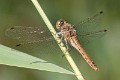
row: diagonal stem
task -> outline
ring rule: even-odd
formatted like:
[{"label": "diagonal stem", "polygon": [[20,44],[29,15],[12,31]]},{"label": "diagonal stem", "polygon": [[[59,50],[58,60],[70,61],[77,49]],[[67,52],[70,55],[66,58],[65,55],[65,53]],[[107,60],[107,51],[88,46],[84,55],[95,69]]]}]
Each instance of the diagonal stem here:
[{"label": "diagonal stem", "polygon": [[[62,40],[60,39],[59,38],[59,37],[56,32],[49,20],[41,7],[37,0],[31,0],[38,11],[40,15],[44,21],[50,31],[57,42],[58,43]],[[64,54],[69,63],[74,71],[75,75],[78,79],[79,80],[85,80],[79,70],[72,58],[67,50],[65,46],[61,46],[61,45],[65,45],[61,42],[62,43],[58,44],[60,48]],[[57,35],[54,35],[55,34]],[[67,52],[66,53],[66,51],[67,51]]]}]

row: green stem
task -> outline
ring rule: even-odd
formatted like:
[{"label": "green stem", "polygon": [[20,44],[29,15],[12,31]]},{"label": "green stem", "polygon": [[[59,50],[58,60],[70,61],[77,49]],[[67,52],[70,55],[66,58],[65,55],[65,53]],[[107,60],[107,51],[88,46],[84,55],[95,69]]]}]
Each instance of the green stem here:
[{"label": "green stem", "polygon": [[[78,79],[79,80],[84,80],[84,79],[78,68],[70,55],[65,46],[61,46],[61,45],[65,45],[61,42],[60,44],[58,43],[62,40],[60,39],[59,39],[57,34],[55,30],[47,17],[40,5],[37,0],[31,0],[38,11],[40,15],[44,21],[50,31],[55,39],[57,41],[60,48],[64,54],[69,63],[74,71],[75,75]],[[55,34],[57,35],[54,35]],[[67,52],[66,53],[66,51],[67,51]]]}]

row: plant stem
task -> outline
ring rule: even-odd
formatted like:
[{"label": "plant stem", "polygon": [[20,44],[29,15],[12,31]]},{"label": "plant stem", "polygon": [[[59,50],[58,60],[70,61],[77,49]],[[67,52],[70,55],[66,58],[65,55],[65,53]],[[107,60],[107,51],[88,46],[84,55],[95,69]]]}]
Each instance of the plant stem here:
[{"label": "plant stem", "polygon": [[[75,75],[78,79],[79,80],[84,80],[84,79],[78,68],[70,55],[66,48],[62,42],[60,43],[58,43],[62,40],[57,37],[59,37],[56,32],[49,20],[41,7],[37,0],[31,0],[38,11],[45,23],[52,34],[56,41],[57,41],[60,48],[64,54],[69,63],[74,71]],[[62,45],[64,46],[61,46]]]}]

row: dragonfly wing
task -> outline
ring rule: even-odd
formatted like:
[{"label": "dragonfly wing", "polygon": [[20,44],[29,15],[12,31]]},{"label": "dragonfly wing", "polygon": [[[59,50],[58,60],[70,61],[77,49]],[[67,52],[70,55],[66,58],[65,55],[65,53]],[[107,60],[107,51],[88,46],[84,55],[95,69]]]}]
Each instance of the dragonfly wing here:
[{"label": "dragonfly wing", "polygon": [[25,43],[31,43],[40,42],[52,40],[53,38],[49,30],[45,27],[28,27],[18,26],[14,26],[16,27],[12,27],[6,30],[5,35],[13,39],[16,39]]},{"label": "dragonfly wing", "polygon": [[100,12],[97,14],[84,20],[80,22],[76,25],[75,26],[77,30],[78,33],[83,32],[87,32],[85,33],[89,32],[96,31],[101,29],[100,25],[103,14],[102,10],[101,12]]},{"label": "dragonfly wing", "polygon": [[103,28],[99,26],[102,26],[100,25],[102,16],[103,16],[103,12],[101,10],[99,13],[93,16],[82,21],[77,25],[75,26],[77,30],[79,41],[80,39],[81,44],[85,45],[96,39],[100,38],[101,37],[105,34],[107,30],[105,29],[101,29]]},{"label": "dragonfly wing", "polygon": [[79,39],[81,43],[81,44],[85,45],[95,40],[100,38],[106,34],[107,30],[105,29],[103,30],[102,30],[91,32],[85,33],[87,32],[83,33],[80,33],[78,39],[79,37]]}]

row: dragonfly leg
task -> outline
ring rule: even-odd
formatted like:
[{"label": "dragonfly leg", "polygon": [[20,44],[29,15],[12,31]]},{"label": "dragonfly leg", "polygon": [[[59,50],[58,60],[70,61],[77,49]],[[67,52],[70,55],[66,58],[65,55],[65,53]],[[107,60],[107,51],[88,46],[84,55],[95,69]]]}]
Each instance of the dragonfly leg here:
[{"label": "dragonfly leg", "polygon": [[60,42],[57,43],[60,44],[60,46],[64,47],[63,46],[62,44],[61,46],[61,42],[63,41],[63,37],[64,36],[60,37]]},{"label": "dragonfly leg", "polygon": [[67,40],[65,40],[67,51],[70,52],[71,50],[71,45],[69,45]]},{"label": "dragonfly leg", "polygon": [[[63,40],[63,36],[62,36],[61,32],[58,32],[57,35],[60,35],[56,38],[60,38],[60,42],[57,43],[60,44],[61,44],[62,40]],[[56,34],[52,32],[52,34],[56,36]],[[61,35],[62,37],[60,37]],[[63,45],[61,45],[61,46],[62,46]]]},{"label": "dragonfly leg", "polygon": [[58,35],[60,36],[56,38],[60,38],[61,33],[60,32],[56,34],[52,32],[52,33],[54,36]]},{"label": "dragonfly leg", "polygon": [[[65,51],[68,52],[66,51],[70,52],[71,50],[71,46],[68,45],[68,42],[65,38],[64,42],[65,40],[67,50]],[[68,54],[64,54],[64,55],[61,56],[63,57]]]},{"label": "dragonfly leg", "polygon": [[51,32],[55,37],[56,35],[56,34],[52,32]]},{"label": "dragonfly leg", "polygon": [[68,52],[69,47],[68,46],[68,41],[65,39],[66,47]]}]

